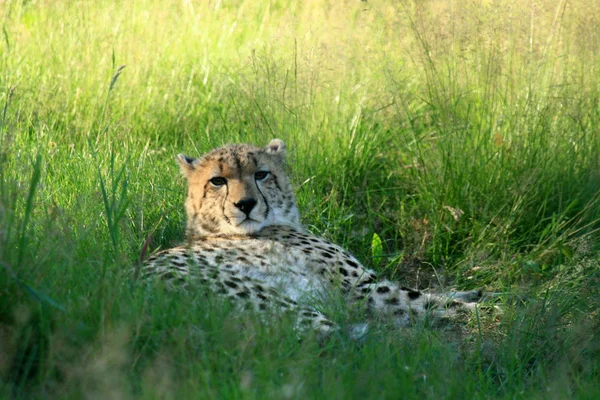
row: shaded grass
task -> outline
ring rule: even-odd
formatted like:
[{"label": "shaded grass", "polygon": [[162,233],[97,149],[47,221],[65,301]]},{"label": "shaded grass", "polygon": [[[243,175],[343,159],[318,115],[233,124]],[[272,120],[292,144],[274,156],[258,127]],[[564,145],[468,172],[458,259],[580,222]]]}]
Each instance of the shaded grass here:
[{"label": "shaded grass", "polygon": [[[84,2],[73,5],[51,2],[5,2],[0,7],[4,40],[0,45],[0,361],[1,394],[19,397],[292,397],[438,398],[443,397],[598,397],[598,280],[599,96],[598,57],[600,8],[583,2],[514,4],[510,3],[393,2],[185,2],[168,5],[142,0],[128,3]],[[422,327],[400,331],[380,323],[364,344],[355,343],[341,335],[324,344],[309,336],[300,342],[286,317],[266,325],[258,316],[240,316],[231,306],[205,293],[165,293],[160,287],[138,288],[128,275],[149,235],[149,252],[174,245],[183,240],[183,182],[178,179],[172,156],[182,151],[194,156],[227,142],[266,143],[277,136],[289,145],[291,171],[304,221],[310,230],[350,249],[364,263],[412,286],[486,287],[506,293],[503,316],[478,315],[459,334]],[[352,312],[330,303],[330,313],[342,327],[353,319]],[[528,295],[527,306],[515,308],[508,299],[515,293]]]}]

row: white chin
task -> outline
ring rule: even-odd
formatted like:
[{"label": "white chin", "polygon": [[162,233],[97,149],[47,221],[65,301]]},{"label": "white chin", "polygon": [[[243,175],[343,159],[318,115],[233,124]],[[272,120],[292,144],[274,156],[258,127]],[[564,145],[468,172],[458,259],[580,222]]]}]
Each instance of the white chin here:
[{"label": "white chin", "polygon": [[245,219],[239,223],[232,229],[236,231],[236,233],[247,234],[255,233],[261,230],[264,226],[264,222],[259,222],[247,219]]}]

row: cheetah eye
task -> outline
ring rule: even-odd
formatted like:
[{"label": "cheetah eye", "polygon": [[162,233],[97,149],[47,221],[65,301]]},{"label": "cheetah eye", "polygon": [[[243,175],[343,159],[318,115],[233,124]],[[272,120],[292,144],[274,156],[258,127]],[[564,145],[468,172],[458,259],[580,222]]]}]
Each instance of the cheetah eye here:
[{"label": "cheetah eye", "polygon": [[225,185],[227,182],[227,180],[225,178],[221,177],[215,177],[211,179],[210,178],[210,183],[215,186],[218,187]]},{"label": "cheetah eye", "polygon": [[267,171],[259,171],[254,174],[255,179],[258,181],[264,180],[269,174],[271,172]]}]

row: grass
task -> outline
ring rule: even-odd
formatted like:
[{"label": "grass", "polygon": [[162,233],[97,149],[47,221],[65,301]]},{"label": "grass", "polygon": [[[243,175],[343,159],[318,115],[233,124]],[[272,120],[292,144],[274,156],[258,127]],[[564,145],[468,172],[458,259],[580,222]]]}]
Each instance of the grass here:
[{"label": "grass", "polygon": [[[60,2],[31,0],[0,2],[0,370],[0,395],[19,398],[398,398],[596,398],[600,397],[599,250],[600,130],[600,6],[586,1],[487,2],[413,1],[187,1],[168,3],[153,0]],[[275,136],[284,139],[290,150],[291,171],[304,221],[310,230],[348,248],[365,264],[412,287],[487,288],[505,293],[504,315],[473,318],[458,335],[421,326],[399,331],[382,324],[360,345],[341,335],[323,344],[310,336],[299,342],[289,320],[283,319],[266,326],[258,316],[236,314],[229,305],[207,293],[167,293],[159,287],[139,288],[129,275],[149,237],[147,253],[182,242],[184,185],[173,159],[178,152],[194,156],[227,142],[266,143]],[[341,325],[352,318],[345,309],[326,304]],[[510,303],[511,295],[527,296],[524,307]]]}]

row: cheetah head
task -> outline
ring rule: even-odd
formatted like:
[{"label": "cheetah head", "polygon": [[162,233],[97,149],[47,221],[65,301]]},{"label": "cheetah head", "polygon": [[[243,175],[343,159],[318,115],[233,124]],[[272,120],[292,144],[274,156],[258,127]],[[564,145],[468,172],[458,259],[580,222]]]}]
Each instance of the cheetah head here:
[{"label": "cheetah head", "polygon": [[301,229],[299,216],[289,179],[284,171],[284,161],[286,150],[285,142],[275,138],[264,148],[241,144],[234,144],[216,149],[197,159],[190,158],[181,154],[176,157],[188,185],[188,193],[185,205],[187,216],[187,237],[201,237],[227,235],[251,235],[270,225],[285,225]]}]

